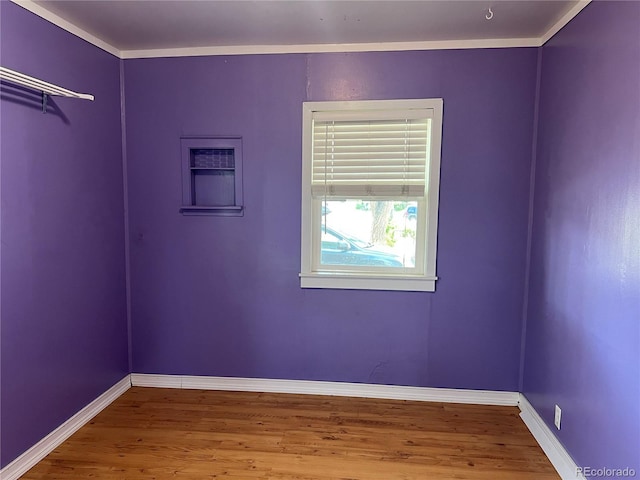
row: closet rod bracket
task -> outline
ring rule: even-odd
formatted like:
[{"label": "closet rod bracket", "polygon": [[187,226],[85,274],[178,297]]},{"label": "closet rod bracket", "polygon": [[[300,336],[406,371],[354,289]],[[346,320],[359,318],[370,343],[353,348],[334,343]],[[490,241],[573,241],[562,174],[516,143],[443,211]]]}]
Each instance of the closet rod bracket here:
[{"label": "closet rod bracket", "polygon": [[42,100],[42,113],[45,114],[47,113],[47,106],[48,98],[48,94],[44,92],[41,92]]}]

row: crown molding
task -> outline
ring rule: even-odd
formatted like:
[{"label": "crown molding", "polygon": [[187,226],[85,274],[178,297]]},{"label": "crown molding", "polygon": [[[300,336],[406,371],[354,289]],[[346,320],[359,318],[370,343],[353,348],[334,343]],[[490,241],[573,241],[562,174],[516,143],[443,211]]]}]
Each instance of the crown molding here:
[{"label": "crown molding", "polygon": [[288,45],[240,45],[174,48],[159,49],[125,50],[121,52],[123,59],[170,57],[206,56],[219,55],[279,54],[337,53],[362,52],[409,51],[467,49],[509,48],[524,47],[537,47],[541,45],[539,38],[510,38],[506,39],[487,39],[409,42],[352,43],[344,44],[310,44]]},{"label": "crown molding", "polygon": [[122,58],[120,50],[90,33],[77,26],[54,13],[53,13],[31,0],[10,0],[14,3],[70,33],[119,58]]},{"label": "crown molding", "polygon": [[539,47],[543,45],[585,8],[593,0],[581,0],[569,11],[540,37],[522,38],[455,40],[439,41],[397,42],[334,44],[260,45],[211,46],[175,48],[121,50],[30,0],[10,0],[14,3],[80,38],[121,59],[177,57],[231,55],[268,54],[344,53],[359,52],[411,51],[467,49]]},{"label": "crown molding", "polygon": [[549,28],[545,34],[540,37],[540,46],[544,45],[548,41],[566,25],[586,7],[593,0],[580,0],[577,4],[562,17],[553,25]]}]

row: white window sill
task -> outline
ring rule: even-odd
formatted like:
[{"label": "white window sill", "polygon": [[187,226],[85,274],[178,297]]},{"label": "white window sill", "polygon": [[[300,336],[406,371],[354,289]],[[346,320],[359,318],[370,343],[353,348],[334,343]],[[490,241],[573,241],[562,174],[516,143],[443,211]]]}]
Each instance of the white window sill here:
[{"label": "white window sill", "polygon": [[437,277],[415,276],[379,275],[345,274],[347,273],[300,273],[301,288],[345,289],[381,290],[400,291],[419,291],[434,292]]}]

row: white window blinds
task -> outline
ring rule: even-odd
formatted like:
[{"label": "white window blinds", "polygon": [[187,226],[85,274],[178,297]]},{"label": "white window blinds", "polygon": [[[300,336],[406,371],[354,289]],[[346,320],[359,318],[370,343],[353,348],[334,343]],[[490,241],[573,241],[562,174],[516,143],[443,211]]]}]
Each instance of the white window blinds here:
[{"label": "white window blinds", "polygon": [[424,197],[427,183],[431,119],[433,113],[431,109],[405,111],[363,112],[314,112],[312,140],[312,176],[311,187],[313,196],[368,197]]}]

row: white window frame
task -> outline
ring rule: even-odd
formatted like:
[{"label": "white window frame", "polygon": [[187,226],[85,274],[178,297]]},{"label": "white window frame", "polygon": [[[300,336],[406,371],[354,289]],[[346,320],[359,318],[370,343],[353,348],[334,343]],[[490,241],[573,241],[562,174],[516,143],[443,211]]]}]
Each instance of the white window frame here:
[{"label": "white window frame", "polygon": [[[301,259],[300,286],[304,288],[361,289],[372,290],[435,291],[436,272],[437,236],[443,101],[443,99],[428,99],[303,102],[302,198]],[[335,113],[376,111],[385,112],[411,109],[428,110],[431,121],[431,131],[429,163],[427,167],[426,195],[418,201],[418,212],[421,217],[417,221],[416,244],[416,270],[420,273],[409,273],[409,269],[389,268],[379,268],[374,272],[359,271],[340,267],[319,269],[319,259],[314,256],[314,251],[320,251],[320,237],[321,199],[313,198],[311,185],[312,179],[313,122],[315,114]]]}]

